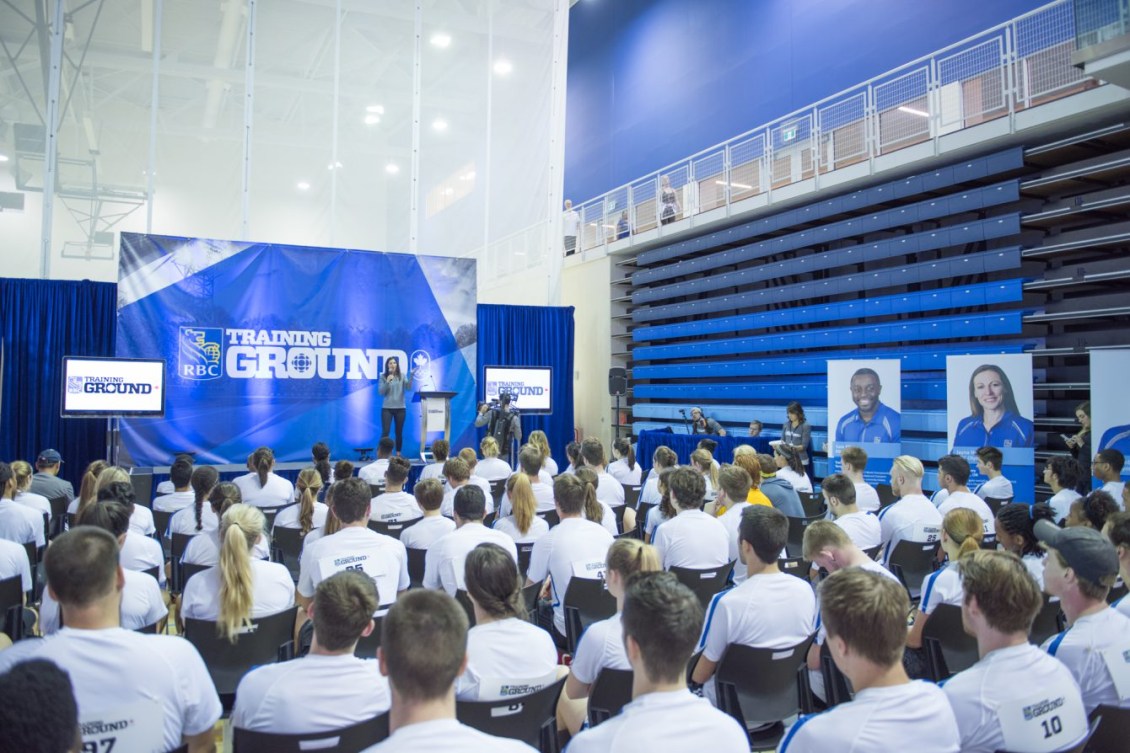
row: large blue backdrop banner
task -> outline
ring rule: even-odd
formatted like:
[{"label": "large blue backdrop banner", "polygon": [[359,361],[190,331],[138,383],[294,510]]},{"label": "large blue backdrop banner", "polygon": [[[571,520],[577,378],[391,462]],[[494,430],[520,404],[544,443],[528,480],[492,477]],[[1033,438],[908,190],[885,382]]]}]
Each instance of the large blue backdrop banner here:
[{"label": "large blue backdrop banner", "polygon": [[122,233],[116,350],[117,356],[166,359],[168,389],[165,418],[122,420],[122,445],[135,465],[165,465],[177,451],[195,451],[200,462],[241,464],[258,445],[270,446],[280,461],[308,460],[312,443],[325,440],[337,458],[354,458],[353,448],[375,446],[381,430],[378,380],[389,357],[398,356],[402,370],[415,372],[414,383],[406,395],[405,456],[419,453],[420,418],[418,390],[453,391],[451,431],[452,446],[468,445],[474,438],[476,350],[476,273],[474,260]]}]

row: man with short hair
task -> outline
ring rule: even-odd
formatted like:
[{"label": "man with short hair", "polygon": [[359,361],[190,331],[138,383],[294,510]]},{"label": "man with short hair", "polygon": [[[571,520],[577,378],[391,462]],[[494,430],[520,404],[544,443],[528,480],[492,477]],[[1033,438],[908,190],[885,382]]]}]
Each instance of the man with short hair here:
[{"label": "man with short hair", "polygon": [[313,638],[309,654],[299,659],[256,667],[240,681],[231,720],[233,726],[243,729],[280,734],[296,734],[326,732],[341,729],[376,717],[389,709],[390,699],[387,682],[375,662],[353,656],[358,640],[371,634],[374,628],[373,615],[380,603],[375,582],[362,572],[347,570],[332,575],[319,584],[308,612],[313,623]]},{"label": "man with short hair", "polygon": [[625,495],[623,485],[606,471],[607,462],[604,448],[600,440],[594,437],[586,437],[581,444],[581,455],[585,466],[591,468],[598,478],[598,483],[596,491],[598,499],[613,508],[624,505],[625,501]]},{"label": "man with short hair", "polygon": [[487,506],[486,510],[488,515],[494,510],[492,490],[490,482],[478,474],[478,458],[473,449],[468,446],[459,451],[458,456],[466,465],[468,470],[468,483],[478,486],[482,490],[486,500]]},{"label": "man with short hair", "polygon": [[904,587],[873,571],[852,567],[833,572],[819,587],[820,612],[827,634],[827,644],[833,661],[855,689],[853,699],[826,712],[798,719],[781,743],[779,753],[822,753],[838,749],[912,751],[919,753],[957,753],[961,748],[953,712],[942,690],[930,682],[909,680],[902,663],[909,601]]},{"label": "man with short hair", "polygon": [[497,405],[493,406],[485,403],[480,404],[479,411],[474,423],[475,427],[487,426],[487,435],[495,438],[500,451],[500,457],[512,467],[512,442],[516,441],[520,445],[522,441],[522,432],[519,411],[511,406],[512,394],[503,391],[499,396]]},{"label": "man with short hair", "polygon": [[72,483],[58,477],[63,461],[60,454],[55,449],[47,449],[40,453],[35,464],[36,472],[32,477],[32,481],[28,491],[38,494],[50,499],[66,496],[69,500],[73,500],[75,496]]},{"label": "man with short hair", "polygon": [[11,468],[6,462],[0,461],[0,538],[19,544],[35,543],[36,548],[46,546],[43,515],[31,507],[17,503],[13,500],[17,483]]},{"label": "man with short hair", "polygon": [[423,587],[433,589],[442,589],[452,596],[459,590],[465,590],[464,575],[465,560],[469,552],[481,543],[494,543],[504,548],[517,563],[517,549],[513,538],[504,533],[483,526],[486,504],[481,488],[465,483],[457,489],[453,504],[453,510],[456,530],[444,536],[427,549]]},{"label": "man with short hair", "polygon": [[875,515],[860,510],[856,502],[854,483],[846,475],[835,473],[824,478],[821,485],[822,494],[829,511],[833,517],[833,521],[847,533],[855,545],[864,550],[880,546],[882,541],[881,524]]},{"label": "man with short hair", "polygon": [[963,594],[962,621],[965,632],[976,639],[980,661],[945,682],[943,688],[956,717],[963,753],[992,753],[999,750],[1063,751],[1071,748],[1088,733],[1088,723],[1078,685],[1067,668],[1028,642],[1029,630],[1044,601],[1039,588],[1018,557],[1008,552],[977,550],[962,558],[958,565],[961,574]]},{"label": "man with short hair", "polygon": [[801,518],[806,517],[797,492],[789,482],[776,476],[777,467],[772,455],[762,453],[757,455],[761,473],[761,482],[760,489],[770,500],[774,507],[789,517]]},{"label": "man with short hair", "polygon": [[851,480],[855,487],[856,503],[860,510],[867,512],[878,512],[880,507],[880,500],[876,489],[865,481],[864,474],[869,458],[868,454],[860,447],[854,446],[847,446],[841,450],[841,463],[842,473]]},{"label": "man with short hair", "polygon": [[693,407],[691,410],[691,425],[692,433],[697,434],[704,434],[722,436],[726,436],[726,431],[718,421],[705,415],[701,407]]},{"label": "man with short hair", "polygon": [[49,592],[62,610],[64,629],[43,640],[23,641],[0,653],[0,673],[29,658],[52,660],[70,675],[83,729],[88,730],[85,744],[98,745],[110,728],[121,750],[170,750],[187,742],[190,753],[214,752],[213,728],[223,710],[208,671],[195,646],[180,637],[142,634],[120,628],[121,596],[125,578],[118,560],[118,543],[108,531],[82,525],[55,538],[44,559]]},{"label": "man with short hair", "polygon": [[172,513],[193,505],[195,501],[195,495],[190,486],[193,469],[192,463],[181,460],[177,460],[170,468],[170,479],[174,486],[174,492],[159,496],[153,501],[152,510],[159,512],[167,512]]},{"label": "man with short hair", "polygon": [[1120,480],[1125,461],[1123,453],[1116,449],[1104,449],[1096,453],[1092,466],[1092,473],[1099,481],[1103,482],[1101,489],[1107,492],[1120,504],[1125,484]]},{"label": "man with short hair", "polygon": [[441,538],[455,530],[455,521],[441,514],[441,507],[444,497],[444,492],[441,480],[434,478],[419,481],[414,485],[413,494],[417,504],[423,515],[421,520],[401,532],[400,541],[409,549],[426,549]]},{"label": "man with short hair", "polygon": [[1065,664],[1079,684],[1086,712],[1090,714],[1100,705],[1119,706],[1130,710],[1130,689],[1123,684],[1120,694],[1119,684],[1130,676],[1130,619],[1107,605],[1107,596],[1119,573],[1119,559],[1116,547],[1098,531],[1085,527],[1059,528],[1047,520],[1040,520],[1033,526],[1036,537],[1048,551],[1044,564],[1044,590],[1048,595],[1059,599],[1067,622],[1067,629],[1045,641],[1041,648]]},{"label": "man with short hair", "polygon": [[81,733],[78,723],[78,709],[69,675],[53,662],[42,659],[32,659],[15,665],[0,676],[0,728],[3,732],[0,750],[24,753],[77,753],[82,749]]},{"label": "man with short hair", "polygon": [[423,468],[418,481],[434,478],[443,480],[443,468],[448,456],[450,449],[450,443],[445,439],[439,439],[431,444],[431,451],[434,461]]},{"label": "man with short hair", "polygon": [[890,482],[896,502],[880,510],[878,516],[880,522],[882,551],[881,562],[886,566],[892,553],[900,542],[905,540],[920,543],[932,543],[940,540],[942,521],[942,516],[922,491],[923,467],[919,459],[906,455],[895,457],[890,474]]},{"label": "man with short hair", "polygon": [[859,368],[852,376],[850,382],[850,394],[856,407],[840,418],[835,429],[835,442],[856,444],[875,443],[897,443],[901,437],[901,421],[899,413],[882,403],[879,399],[882,387],[878,373],[870,368]]},{"label": "man with short hair", "polygon": [[647,573],[632,579],[626,589],[621,617],[626,654],[633,671],[632,701],[617,715],[597,726],[581,732],[569,745],[570,753],[601,753],[623,749],[663,751],[705,750],[711,753],[749,753],[749,740],[746,732],[735,720],[689,692],[685,678],[686,666],[702,630],[703,610],[696,596],[671,573]]},{"label": "man with short hair", "polygon": [[[537,514],[553,511],[554,507],[553,490],[552,485],[543,481],[541,477],[542,469],[542,454],[534,445],[526,444],[520,450],[518,456],[520,472],[526,475],[537,503]],[[500,502],[499,511],[500,517],[505,517],[511,514],[512,510],[508,492],[504,492]]]},{"label": "man with short hair", "polygon": [[946,498],[938,507],[938,512],[944,517],[950,510],[961,507],[973,510],[981,517],[984,527],[985,539],[995,539],[995,530],[994,515],[984,500],[969,491],[967,485],[970,474],[969,463],[961,456],[949,453],[938,460],[938,485],[947,492]]},{"label": "man with short hair", "polygon": [[701,474],[689,467],[680,467],[672,471],[668,477],[668,486],[671,502],[676,511],[676,516],[664,522],[655,529],[652,541],[659,555],[664,569],[675,567],[694,569],[705,569],[723,566],[731,562],[729,558],[729,535],[725,527],[714,518],[702,510],[705,493],[705,480]]},{"label": "man with short hair", "polygon": [[453,517],[453,507],[455,494],[459,488],[469,483],[470,477],[470,469],[468,465],[462,458],[457,456],[445,462],[443,470],[443,476],[446,484],[446,488],[441,506],[441,513],[449,518]]},{"label": "man with short hair", "polygon": [[728,645],[737,644],[759,648],[788,649],[808,639],[814,631],[816,606],[812,588],[802,579],[780,572],[777,561],[788,539],[788,520],[780,511],[764,506],[749,506],[741,512],[739,533],[740,541],[739,558],[744,570],[742,584],[714,596],[707,611],[706,623],[699,645],[702,654],[694,668],[692,678],[695,683],[704,684],[706,697],[716,703],[715,686],[711,679]]},{"label": "man with short hair", "polygon": [[748,431],[748,436],[753,437],[759,437],[763,429],[763,423],[757,419],[750,420]]},{"label": "man with short hair", "polygon": [[398,456],[390,458],[385,475],[385,491],[371,500],[371,519],[386,523],[400,523],[419,518],[421,513],[414,497],[403,490],[411,469],[411,464],[407,459]]},{"label": "man with short hair", "polygon": [[364,753],[417,753],[421,751],[444,751],[448,753],[480,753],[487,751],[502,753],[533,753],[533,748],[512,739],[493,737],[458,722],[456,718],[455,681],[466,669],[468,620],[462,607],[452,598],[441,592],[416,589],[397,601],[383,621],[381,643],[378,652],[379,670],[388,680],[391,693],[390,726],[391,736],[384,741],[366,749]]},{"label": "man with short hair", "polygon": [[[740,557],[740,528],[743,511],[751,505],[747,500],[752,482],[750,474],[738,465],[726,464],[720,469],[718,493],[715,502],[715,509],[726,509],[724,513],[716,519],[726,528],[728,543],[728,556],[730,561],[738,561]],[[745,568],[735,566],[733,575],[735,584],[743,582],[746,577]]]},{"label": "man with short hair", "polygon": [[986,476],[988,480],[979,485],[974,492],[981,499],[1011,500],[1014,495],[1013,486],[1010,480],[1002,475],[1003,454],[1000,449],[989,446],[979,448],[976,452],[977,460],[976,466],[979,473]]},{"label": "man with short hair", "polygon": [[390,437],[383,437],[378,441],[377,454],[377,460],[362,467],[358,472],[357,476],[373,486],[383,483],[390,459],[395,448],[395,441]]}]

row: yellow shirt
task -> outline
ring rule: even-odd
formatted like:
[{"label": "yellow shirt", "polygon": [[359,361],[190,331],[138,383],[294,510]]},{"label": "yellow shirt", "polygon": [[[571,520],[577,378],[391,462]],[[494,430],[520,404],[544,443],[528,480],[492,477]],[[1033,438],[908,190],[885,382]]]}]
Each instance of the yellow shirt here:
[{"label": "yellow shirt", "polygon": [[759,489],[755,488],[751,488],[747,496],[747,502],[751,504],[768,506],[772,508],[772,501]]}]

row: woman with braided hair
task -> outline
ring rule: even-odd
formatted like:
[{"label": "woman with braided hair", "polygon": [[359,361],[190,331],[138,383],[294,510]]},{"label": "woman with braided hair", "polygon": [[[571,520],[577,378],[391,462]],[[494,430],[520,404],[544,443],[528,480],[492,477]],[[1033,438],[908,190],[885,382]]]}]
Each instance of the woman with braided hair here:
[{"label": "woman with braided hair", "polygon": [[179,511],[172,516],[169,523],[169,538],[174,534],[186,534],[195,535],[202,532],[215,530],[220,522],[210,505],[206,503],[208,498],[219,482],[219,475],[216,469],[210,466],[196,466],[193,471],[189,482],[194,496],[194,504]]},{"label": "woman with braided hair", "polygon": [[1012,503],[1001,506],[995,518],[995,534],[999,547],[1020,557],[1026,568],[1042,589],[1045,552],[1034,535],[1034,526],[1037,521],[1044,520],[1055,522],[1055,512],[1051,506],[1041,503],[1030,505],[1023,503]]},{"label": "woman with braided hair", "polygon": [[[242,504],[241,490],[232,482],[224,482],[215,486],[209,494],[208,499],[211,514],[217,521],[217,527],[210,530],[206,529],[190,540],[181,559],[183,564],[203,565],[212,566],[218,563],[223,540],[219,527],[219,522],[227,510],[237,504]],[[270,541],[266,531],[253,547],[253,556],[259,559],[269,559]]]}]

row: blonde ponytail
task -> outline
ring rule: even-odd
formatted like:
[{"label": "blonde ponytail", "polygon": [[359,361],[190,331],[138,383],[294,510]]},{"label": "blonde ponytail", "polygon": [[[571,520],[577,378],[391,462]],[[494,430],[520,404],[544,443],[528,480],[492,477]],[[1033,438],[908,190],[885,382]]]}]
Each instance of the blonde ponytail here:
[{"label": "blonde ponytail", "polygon": [[253,606],[253,578],[251,570],[251,550],[261,537],[265,523],[265,518],[259,509],[249,505],[239,504],[230,507],[224,514],[220,525],[221,547],[219,558],[220,588],[219,595],[219,615],[217,624],[218,634],[234,644],[242,628],[250,625]]},{"label": "blonde ponytail", "polygon": [[616,540],[610,547],[606,556],[608,569],[616,571],[624,580],[633,575],[644,572],[657,572],[662,570],[662,564],[656,548],[637,539],[626,538]]},{"label": "blonde ponytail", "polygon": [[301,493],[299,502],[300,506],[298,518],[301,534],[303,538],[313,527],[313,515],[318,493],[322,487],[322,478],[317,468],[307,468],[300,472],[297,481],[297,486]]},{"label": "blonde ponytail", "polygon": [[528,477],[523,473],[514,473],[508,480],[506,484],[507,493],[511,504],[512,512],[516,526],[523,535],[528,533],[536,512],[537,503]]},{"label": "blonde ponytail", "polygon": [[984,525],[980,516],[973,510],[966,508],[954,508],[947,513],[943,520],[943,527],[948,536],[958,547],[956,559],[958,560],[970,553],[979,550],[984,536]]},{"label": "blonde ponytail", "polygon": [[590,467],[577,468],[574,475],[584,483],[584,504],[583,513],[585,518],[590,521],[601,524],[603,520],[604,511],[598,500],[596,489],[599,482],[598,476]]}]

